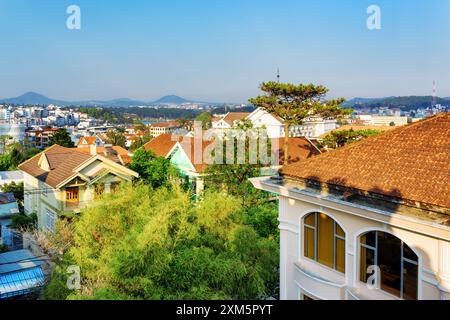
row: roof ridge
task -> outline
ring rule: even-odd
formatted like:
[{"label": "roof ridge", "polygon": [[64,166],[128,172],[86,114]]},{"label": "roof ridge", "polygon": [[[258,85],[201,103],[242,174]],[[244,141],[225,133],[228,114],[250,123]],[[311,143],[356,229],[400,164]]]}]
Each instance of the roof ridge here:
[{"label": "roof ridge", "polygon": [[29,159],[25,161],[18,165],[19,170],[20,168],[20,167],[29,162],[35,158],[42,155],[44,153],[53,148],[57,146],[60,147],[61,147],[60,145],[56,144],[55,144],[51,146],[35,155]]}]

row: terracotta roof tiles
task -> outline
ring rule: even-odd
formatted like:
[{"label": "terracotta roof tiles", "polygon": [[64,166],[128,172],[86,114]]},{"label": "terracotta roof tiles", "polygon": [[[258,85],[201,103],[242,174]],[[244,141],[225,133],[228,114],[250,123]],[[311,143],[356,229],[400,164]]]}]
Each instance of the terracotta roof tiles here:
[{"label": "terracotta roof tiles", "polygon": [[450,208],[450,113],[443,113],[436,116],[405,126],[394,129],[383,134],[365,139],[299,163],[286,166],[280,171],[283,176],[297,179],[308,180],[360,190],[407,201],[411,203],[419,203],[446,208]]}]

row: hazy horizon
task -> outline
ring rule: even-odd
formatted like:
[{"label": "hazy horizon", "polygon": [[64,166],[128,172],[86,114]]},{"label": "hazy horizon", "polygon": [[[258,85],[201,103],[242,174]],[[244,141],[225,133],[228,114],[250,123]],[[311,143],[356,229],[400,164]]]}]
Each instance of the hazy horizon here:
[{"label": "hazy horizon", "polygon": [[[307,1],[291,0],[272,1],[266,0],[229,0],[153,1],[135,0],[131,2],[96,0],[98,1],[0,0],[0,34],[3,46],[0,52],[0,69],[2,73],[0,99],[14,98],[30,91],[58,100],[108,100],[122,98],[151,101],[166,95],[177,95],[187,99],[211,102],[243,102],[259,93],[258,86],[263,81],[276,80],[276,72],[279,67],[282,82],[323,84],[330,89],[329,97],[343,97],[350,99],[355,97],[376,98],[392,96],[430,96],[434,79],[437,83],[437,94],[441,97],[450,97],[450,43],[443,38],[450,30],[450,1],[438,0],[432,2],[421,0],[376,1],[352,0],[340,3],[332,0]],[[77,4],[81,10],[81,30],[66,29],[67,6]],[[367,30],[367,6],[375,4],[381,7],[381,30]]]}]

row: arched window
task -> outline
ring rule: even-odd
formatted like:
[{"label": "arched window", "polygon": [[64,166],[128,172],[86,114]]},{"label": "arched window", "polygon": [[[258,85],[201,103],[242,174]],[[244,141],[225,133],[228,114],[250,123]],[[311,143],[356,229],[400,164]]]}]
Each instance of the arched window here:
[{"label": "arched window", "polygon": [[345,274],[345,234],[341,227],[331,218],[325,214],[321,213],[311,213],[304,218],[304,256],[336,270]]},{"label": "arched window", "polygon": [[371,266],[378,266],[380,274],[379,277],[379,288],[398,297],[407,300],[416,300],[418,296],[418,257],[404,242],[391,234],[379,231],[372,231],[361,236],[360,241],[361,256],[360,261],[360,281],[367,282],[369,277],[374,274],[373,268],[368,268]]}]

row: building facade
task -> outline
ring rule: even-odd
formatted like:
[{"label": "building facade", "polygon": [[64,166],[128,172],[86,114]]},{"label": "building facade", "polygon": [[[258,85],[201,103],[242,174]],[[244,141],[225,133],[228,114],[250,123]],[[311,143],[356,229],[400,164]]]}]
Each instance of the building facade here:
[{"label": "building facade", "polygon": [[[377,299],[388,300],[446,300],[450,299],[450,191],[448,187],[450,168],[449,140],[450,132],[450,114],[443,114],[408,126],[402,127],[313,158],[303,162],[283,167],[280,177],[252,179],[253,186],[279,195],[280,249],[280,299],[367,300]],[[414,148],[414,155],[409,153]]]},{"label": "building facade", "polygon": [[[261,108],[258,108],[251,113],[230,112],[224,117],[212,122],[212,128],[216,130],[224,130],[233,128],[239,121],[245,120],[251,122],[253,128],[264,128],[266,131],[269,138],[280,138],[285,136],[284,120],[279,117],[271,114]],[[320,138],[320,136],[337,128],[337,124],[336,120],[309,119],[302,124],[290,126],[289,131],[289,137],[304,137],[312,139]]]},{"label": "building facade", "polygon": [[55,145],[20,165],[19,169],[23,172],[24,180],[24,209],[26,214],[36,213],[38,218],[38,225],[41,230],[53,231],[55,223],[59,216],[69,213],[77,213],[102,194],[111,192],[122,182],[129,182],[139,174],[101,155],[86,153],[77,148],[66,148]]}]

